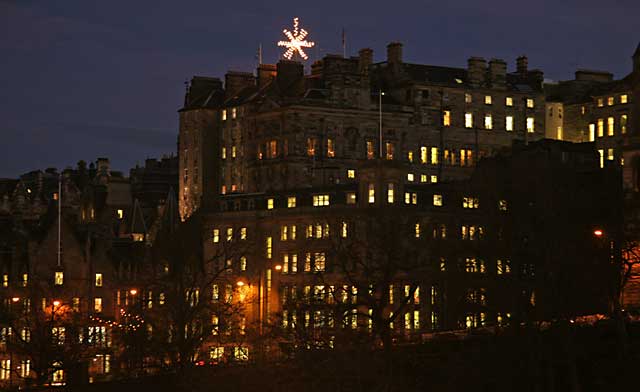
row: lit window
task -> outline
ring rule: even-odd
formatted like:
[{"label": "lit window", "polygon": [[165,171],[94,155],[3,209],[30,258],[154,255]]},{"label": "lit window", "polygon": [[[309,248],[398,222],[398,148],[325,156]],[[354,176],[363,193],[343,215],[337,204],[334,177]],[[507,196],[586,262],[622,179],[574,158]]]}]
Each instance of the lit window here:
[{"label": "lit window", "polygon": [[589,123],[589,141],[591,142],[595,141],[595,124],[591,123],[590,125]]},{"label": "lit window", "polygon": [[102,273],[96,273],[95,276],[95,286],[98,287],[102,287],[103,283],[103,278]]},{"label": "lit window", "polygon": [[472,150],[468,149],[461,149],[460,152],[460,166],[473,166],[473,154]]},{"label": "lit window", "polygon": [[477,209],[479,206],[479,202],[478,198],[472,197],[463,197],[463,201],[462,204],[463,208],[472,209]]},{"label": "lit window", "polygon": [[328,194],[324,194],[322,195],[313,195],[313,205],[314,207],[323,206],[328,206],[330,203],[330,199]]},{"label": "lit window", "polygon": [[366,141],[367,155],[367,159],[374,159],[375,155],[374,145],[373,141]]},{"label": "lit window", "polygon": [[433,197],[433,205],[436,206],[442,206],[443,204],[443,199],[442,195],[438,194],[434,194]]},{"label": "lit window", "polygon": [[627,130],[627,124],[628,118],[627,114],[623,114],[620,118],[620,130],[622,134],[626,134]]},{"label": "lit window", "polygon": [[513,116],[506,116],[506,124],[505,122],[506,130],[509,131],[513,131],[514,129],[514,120]]},{"label": "lit window", "polygon": [[511,269],[510,260],[504,260],[498,259],[496,263],[496,271],[498,275],[507,274],[511,273]]},{"label": "lit window", "polygon": [[613,136],[614,134],[614,117],[608,117],[607,122],[607,135],[609,136]]},{"label": "lit window", "polygon": [[416,223],[414,229],[415,238],[419,238],[421,232],[420,223]]},{"label": "lit window", "polygon": [[347,178],[352,179],[356,178],[355,177],[355,170],[353,169],[348,169],[347,172]]},{"label": "lit window", "polygon": [[9,380],[11,377],[11,370],[12,372],[11,365],[11,360],[9,359],[4,359],[0,360],[0,380]]},{"label": "lit window", "polygon": [[[80,298],[78,297],[73,297],[72,300],[72,307],[73,311],[80,311]],[[120,293],[118,290],[118,294]]]},{"label": "lit window", "polygon": [[535,130],[534,118],[532,117],[527,117],[526,121],[527,127],[527,132],[529,133],[533,133]]},{"label": "lit window", "polygon": [[373,183],[370,183],[368,186],[368,201],[371,205],[371,203],[375,203],[375,188]]},{"label": "lit window", "polygon": [[485,95],[484,102],[487,105],[491,105],[492,103],[492,96],[490,95]]},{"label": "lit window", "polygon": [[221,194],[224,194],[222,195],[226,194],[226,189],[227,189],[226,185],[222,185],[221,188]]},{"label": "lit window", "polygon": [[499,199],[498,206],[499,211],[507,211],[507,209],[508,205],[506,200],[500,200]]},{"label": "lit window", "polygon": [[628,102],[628,98],[627,94],[622,94],[620,97],[620,103],[622,104],[626,104]]},{"label": "lit window", "polygon": [[296,206],[296,197],[294,196],[289,196],[287,199],[287,208],[295,208]]},{"label": "lit window", "polygon": [[604,150],[602,149],[598,149],[599,156],[599,160],[600,168],[603,168],[604,166]]},{"label": "lit window", "polygon": [[237,152],[236,146],[234,146],[236,145],[232,146],[231,151],[231,156],[232,158],[236,158]]},{"label": "lit window", "polygon": [[443,125],[446,126],[451,126],[451,111],[449,110],[445,110],[443,114]]},{"label": "lit window", "polygon": [[247,260],[245,256],[241,256],[240,259],[240,270],[242,271],[246,271],[247,265]]},{"label": "lit window", "polygon": [[598,134],[597,132],[598,137],[603,137],[604,135],[604,119],[601,118],[597,120],[597,128]]},{"label": "lit window", "polygon": [[221,159],[226,159],[226,147],[222,147],[221,150]]},{"label": "lit window", "polygon": [[247,228],[245,227],[241,227],[240,230],[240,239],[242,240],[246,240],[247,238]]},{"label": "lit window", "polygon": [[614,150],[613,148],[609,148],[608,150],[607,148],[607,160],[613,161],[614,159]]},{"label": "lit window", "polygon": [[346,195],[346,203],[349,204],[355,204],[356,202],[356,193],[352,192],[348,192]]},{"label": "lit window", "polygon": [[328,138],[327,141],[327,157],[332,158],[336,157],[335,156],[335,144],[334,139]]},{"label": "lit window", "polygon": [[465,103],[472,103],[472,98],[471,94],[467,93],[465,93]]},{"label": "lit window", "polygon": [[316,144],[316,139],[314,138],[308,138],[307,141],[307,155],[310,156],[315,156]]},{"label": "lit window", "polygon": [[226,121],[227,119],[227,113],[226,109],[223,109],[222,112],[222,121]]},{"label": "lit window", "polygon": [[342,222],[341,236],[344,238],[347,238],[348,234],[348,226],[347,222]]},{"label": "lit window", "polygon": [[426,183],[427,181],[427,175],[425,174],[421,174],[420,177],[420,182],[422,183]]},{"label": "lit window", "polygon": [[420,150],[420,162],[424,164],[425,164],[428,162],[427,155],[427,147],[423,146],[422,146]]},{"label": "lit window", "polygon": [[466,113],[465,114],[465,127],[468,128],[472,128],[473,126],[473,114],[468,112]]},{"label": "lit window", "polygon": [[389,183],[387,189],[387,199],[390,204],[394,203],[394,185],[393,183]]},{"label": "lit window", "polygon": [[102,306],[102,298],[97,297],[99,298],[94,298],[94,312],[98,313],[102,312],[103,307]]},{"label": "lit window", "polygon": [[218,243],[220,239],[220,233],[219,229],[213,229],[213,241],[214,243]]},{"label": "lit window", "polygon": [[431,164],[433,165],[437,165],[439,161],[439,148],[437,147],[431,147]]},{"label": "lit window", "polygon": [[54,277],[54,284],[60,286],[58,285],[63,285],[64,281],[64,273],[61,271],[56,271]]},{"label": "lit window", "polygon": [[277,145],[277,141],[276,140],[272,140],[267,143],[266,147],[267,157],[270,158],[276,158],[278,153]]},{"label": "lit window", "polygon": [[272,209],[274,208],[274,200],[273,198],[269,198],[267,201],[267,209],[271,210]]},{"label": "lit window", "polygon": [[438,178],[437,175],[431,175],[430,178],[430,182],[432,183],[436,183],[438,182]]},{"label": "lit window", "polygon": [[22,278],[22,285],[23,287],[27,287],[28,285],[28,279],[29,277],[27,273],[23,273]]},{"label": "lit window", "polygon": [[599,107],[603,107],[604,105],[604,99],[602,98],[598,98],[597,101],[597,106]]},{"label": "lit window", "polygon": [[389,160],[393,160],[394,156],[394,144],[389,142],[387,142],[385,143],[386,155],[386,159]]},{"label": "lit window", "polygon": [[511,106],[509,107],[513,106],[513,98],[511,97],[506,97],[505,100],[505,105],[507,106]]},{"label": "lit window", "polygon": [[273,238],[270,236],[266,238],[266,257],[267,259],[271,259],[272,258],[273,248],[272,249],[273,242]]},{"label": "lit window", "polygon": [[530,98],[527,98],[526,101],[526,107],[529,108],[534,108],[534,99]]},{"label": "lit window", "polygon": [[123,217],[124,213],[122,209],[117,209],[116,214],[119,220],[123,219]]},{"label": "lit window", "polygon": [[414,158],[413,155],[413,151],[408,151],[407,155],[408,161],[412,163]]},{"label": "lit window", "polygon": [[237,115],[237,108],[233,108],[231,109],[232,113],[231,113],[232,115],[232,119],[236,119]]},{"label": "lit window", "polygon": [[412,182],[414,181],[414,174],[412,173],[408,173],[407,176],[407,181]]},{"label": "lit window", "polygon": [[21,361],[20,370],[20,377],[22,378],[26,378],[30,377],[31,369],[31,360],[27,359]]},{"label": "lit window", "polygon": [[492,121],[492,115],[490,114],[486,114],[484,118],[484,127],[489,130],[493,128]]},{"label": "lit window", "polygon": [[326,261],[325,254],[324,252],[316,252],[314,255],[314,272],[324,272],[325,270]]},{"label": "lit window", "polygon": [[558,126],[557,129],[557,139],[559,140],[563,140],[563,128],[562,126]]},{"label": "lit window", "polygon": [[615,97],[611,96],[607,98],[607,105],[609,106],[613,106],[614,104],[614,98]]}]

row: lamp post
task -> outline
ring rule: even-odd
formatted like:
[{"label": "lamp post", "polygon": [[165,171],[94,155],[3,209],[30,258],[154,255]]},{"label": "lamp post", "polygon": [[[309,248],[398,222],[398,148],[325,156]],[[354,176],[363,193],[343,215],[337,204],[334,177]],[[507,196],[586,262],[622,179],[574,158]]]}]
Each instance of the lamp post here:
[{"label": "lamp post", "polygon": [[383,157],[383,140],[382,119],[382,96],[386,94],[381,90],[379,92],[379,145],[380,143],[379,150],[379,154],[381,160]]}]

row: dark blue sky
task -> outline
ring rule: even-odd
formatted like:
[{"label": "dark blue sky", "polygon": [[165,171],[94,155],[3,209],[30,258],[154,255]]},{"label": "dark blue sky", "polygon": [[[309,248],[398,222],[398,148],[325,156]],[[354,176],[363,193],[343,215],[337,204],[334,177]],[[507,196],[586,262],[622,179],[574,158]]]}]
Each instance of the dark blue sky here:
[{"label": "dark blue sky", "polygon": [[146,158],[174,152],[177,130],[177,112],[183,98],[185,81],[195,74],[222,77],[227,69],[251,71],[255,68],[255,54],[259,43],[264,44],[264,62],[276,62],[281,51],[274,45],[281,37],[281,28],[290,27],[292,16],[298,16],[317,46],[319,54],[341,52],[341,28],[346,28],[349,54],[355,55],[361,47],[373,47],[375,62],[384,60],[386,42],[403,41],[405,61],[465,67],[468,56],[503,57],[511,70],[518,55],[527,54],[531,67],[544,69],[546,78],[569,79],[577,67],[612,71],[617,77],[625,76],[631,68],[630,56],[640,40],[640,0],[551,0],[531,1],[483,0],[431,1],[427,0],[361,1],[215,1],[68,0],[60,1],[0,0],[0,170],[0,177],[12,177],[33,169],[74,165],[80,159],[91,161],[100,156],[109,157],[115,169],[126,170]]}]

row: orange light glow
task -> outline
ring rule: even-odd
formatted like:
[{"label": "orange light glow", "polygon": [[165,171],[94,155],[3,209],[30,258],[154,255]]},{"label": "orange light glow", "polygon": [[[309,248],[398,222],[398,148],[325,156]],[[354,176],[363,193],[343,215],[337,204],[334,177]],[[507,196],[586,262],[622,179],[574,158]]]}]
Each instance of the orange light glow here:
[{"label": "orange light glow", "polygon": [[135,289],[131,289],[130,292],[130,294],[135,296],[137,294],[137,290]]},{"label": "orange light glow", "polygon": [[60,306],[60,301],[56,300],[54,302],[53,300],[53,305],[57,307],[58,306]]},{"label": "orange light glow", "polygon": [[14,297],[10,300],[15,303],[19,301],[21,299],[18,297]]},{"label": "orange light glow", "polygon": [[599,237],[603,236],[603,231],[601,229],[598,229],[594,230],[593,234],[597,237]]},{"label": "orange light glow", "polygon": [[237,286],[241,287],[245,285],[246,284],[242,281],[238,281],[237,284]]},{"label": "orange light glow", "polygon": [[282,266],[280,265],[275,265],[275,267],[274,267],[276,271],[280,271],[282,268]]}]

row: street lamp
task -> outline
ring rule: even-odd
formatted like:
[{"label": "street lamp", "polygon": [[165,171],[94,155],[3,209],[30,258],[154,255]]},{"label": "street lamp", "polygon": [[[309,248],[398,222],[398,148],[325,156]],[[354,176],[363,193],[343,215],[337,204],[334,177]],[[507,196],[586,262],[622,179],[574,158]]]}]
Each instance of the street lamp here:
[{"label": "street lamp", "polygon": [[379,155],[381,160],[383,156],[383,146],[382,148],[383,141],[382,120],[382,96],[386,94],[381,90],[379,92],[379,145],[380,143],[379,150]]},{"label": "street lamp", "polygon": [[604,234],[603,230],[599,229],[595,229],[593,232],[594,236],[598,237],[599,238],[603,236]]}]

